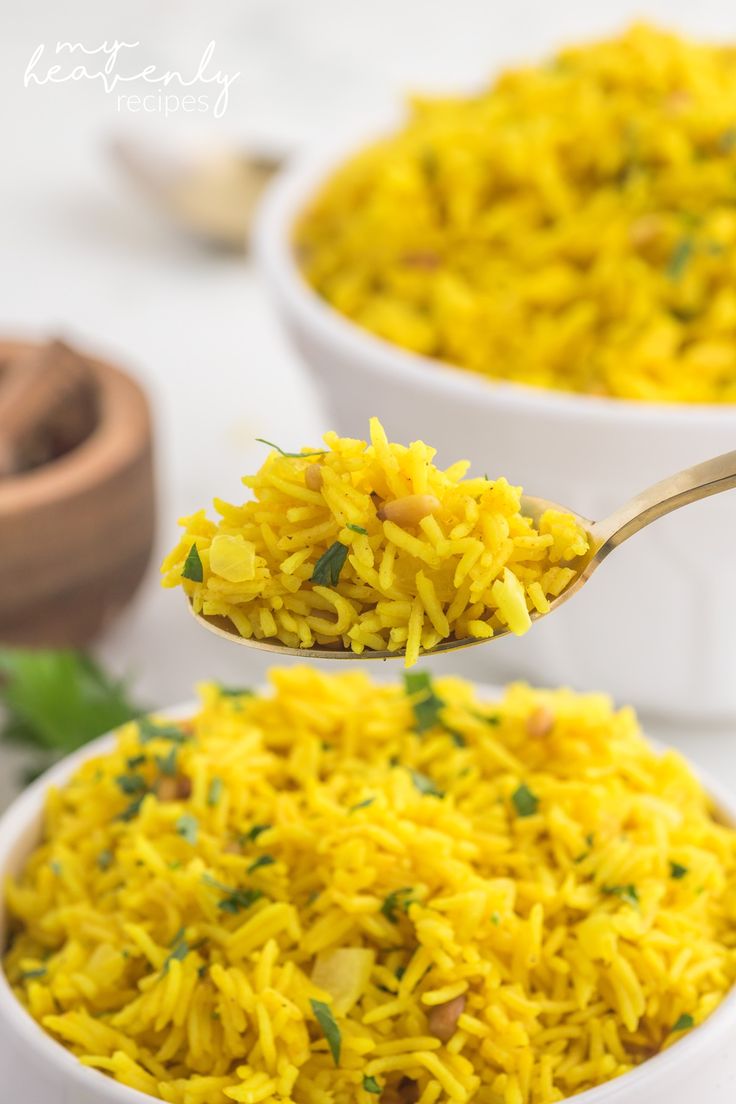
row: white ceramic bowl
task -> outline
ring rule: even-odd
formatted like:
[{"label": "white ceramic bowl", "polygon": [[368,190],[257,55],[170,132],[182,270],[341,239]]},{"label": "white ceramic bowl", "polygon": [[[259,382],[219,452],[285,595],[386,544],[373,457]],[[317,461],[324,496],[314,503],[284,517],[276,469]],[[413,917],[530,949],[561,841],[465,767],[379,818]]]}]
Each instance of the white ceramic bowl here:
[{"label": "white ceramic bowl", "polygon": [[[320,299],[304,281],[295,262],[291,241],[293,222],[331,170],[350,153],[345,146],[336,152],[313,156],[290,167],[275,182],[261,207],[255,238],[256,253],[287,328],[322,389],[339,432],[364,438],[369,414],[378,414],[392,438],[405,441],[421,438],[438,446],[440,464],[470,458],[476,472],[507,476],[527,490],[568,506],[592,520],[601,517],[648,485],[687,466],[736,447],[736,406],[659,405],[572,395],[499,383],[402,350],[359,328]],[[582,593],[521,641],[505,638],[489,648],[474,649],[463,654],[464,671],[499,682],[514,677],[586,689],[600,687],[650,713],[716,720],[736,717],[736,576],[732,552],[736,535],[736,495],[721,495],[663,519],[617,552]]]},{"label": "white ceramic bowl", "polygon": [[[689,1033],[671,1048],[622,1077],[570,1099],[576,1104],[696,1104],[733,1104],[736,1094],[736,993],[735,989],[706,1022]],[[43,1031],[16,999],[4,975],[0,969],[0,1099],[11,1104],[109,1104],[150,1104],[152,1097],[116,1083],[102,1073],[83,1066],[74,1056]],[[0,820],[0,887],[8,877],[20,872],[28,856],[40,838],[44,800],[49,787],[63,785],[83,761],[108,751],[115,741],[109,734],[94,742],[50,770],[20,796]],[[725,819],[736,825],[736,800],[700,771],[701,778]],[[9,929],[3,900],[0,904],[0,949],[5,947]],[[193,705],[170,710],[166,715],[181,718],[193,714]],[[479,687],[484,696],[495,697],[499,692],[489,687]]]}]

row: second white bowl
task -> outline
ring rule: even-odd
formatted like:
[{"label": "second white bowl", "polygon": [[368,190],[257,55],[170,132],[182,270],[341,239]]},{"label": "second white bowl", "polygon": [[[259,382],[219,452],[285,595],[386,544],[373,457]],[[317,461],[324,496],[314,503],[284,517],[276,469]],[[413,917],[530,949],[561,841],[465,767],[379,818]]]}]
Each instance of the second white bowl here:
[{"label": "second white bowl", "polygon": [[[321,387],[340,433],[365,437],[368,415],[378,414],[392,439],[406,441],[421,438],[438,446],[440,464],[468,457],[476,472],[507,476],[530,492],[561,503],[595,520],[656,480],[736,446],[736,407],[649,404],[548,392],[493,381],[402,350],[357,327],[319,298],[302,277],[292,251],[293,223],[337,163],[349,156],[345,148],[296,163],[275,181],[261,209],[254,243],[266,279],[288,330]],[[463,654],[467,672],[499,682],[514,677],[584,689],[601,686],[645,712],[712,720],[735,718],[736,580],[732,551],[736,530],[736,495],[721,495],[683,510],[655,524],[612,557],[581,594],[520,641],[508,639]]]}]

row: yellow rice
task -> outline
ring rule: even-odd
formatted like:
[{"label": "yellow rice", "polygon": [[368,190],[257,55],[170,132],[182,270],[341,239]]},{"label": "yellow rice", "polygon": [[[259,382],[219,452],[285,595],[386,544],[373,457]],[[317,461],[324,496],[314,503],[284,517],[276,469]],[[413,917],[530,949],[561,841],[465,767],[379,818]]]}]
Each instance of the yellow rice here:
[{"label": "yellow rice", "polygon": [[[530,612],[544,613],[577,574],[571,563],[588,551],[587,537],[570,514],[548,509],[536,524],[520,512],[521,489],[502,479],[464,478],[469,465],[463,460],[442,471],[431,463],[436,451],[419,440],[407,446],[389,443],[377,418],[370,423],[371,444],[326,433],[323,452],[306,448],[294,456],[272,451],[257,475],[242,479],[255,498],[239,506],[214,499],[220,521],[210,521],[202,510],[182,520],[183,535],[162,566],[164,587],[182,586],[198,612],[227,618],[243,637],[276,640],[296,649],[335,644],[349,650],[405,651],[407,667],[415,663],[418,655],[450,637],[488,638],[502,628],[521,635],[531,626]],[[414,525],[381,519],[383,512],[417,500],[434,502],[433,510]],[[336,582],[319,575],[318,563],[336,551],[345,559]],[[193,547],[201,565],[201,582],[184,575]]]},{"label": "yellow rice", "polygon": [[564,50],[550,62],[506,72],[491,87],[467,98],[415,99],[403,130],[356,156],[330,179],[297,228],[296,247],[307,279],[325,299],[358,324],[398,345],[492,377],[544,387],[642,400],[719,403],[736,401],[736,295],[732,260],[736,233],[736,53],[733,48],[698,44],[647,26],[636,26],[618,39]]},{"label": "yellow rice", "polygon": [[[67,785],[48,794],[42,841],[6,893],[15,932],[4,966],[17,994],[39,1023],[88,1065],[170,1104],[342,1104],[418,1100],[423,1104],[550,1104],[626,1072],[708,1017],[732,985],[736,971],[736,834],[715,817],[708,798],[678,753],[654,753],[642,738],[631,710],[614,711],[606,697],[512,686],[498,703],[479,702],[465,681],[407,676],[407,687],[375,684],[361,673],[329,678],[304,667],[273,671],[269,696],[247,696],[206,686],[191,731],[130,724],[120,730],[115,749],[84,764]],[[463,1005],[445,1042],[432,1029],[433,1010],[460,997]],[[323,1002],[340,1037],[337,1065],[311,1001]],[[174,777],[180,797],[164,801],[160,786]]]}]

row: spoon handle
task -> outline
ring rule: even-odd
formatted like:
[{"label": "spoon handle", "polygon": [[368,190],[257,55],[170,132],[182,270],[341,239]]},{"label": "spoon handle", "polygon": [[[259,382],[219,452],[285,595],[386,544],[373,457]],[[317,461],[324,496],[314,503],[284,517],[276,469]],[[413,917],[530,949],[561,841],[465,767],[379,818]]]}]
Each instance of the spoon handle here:
[{"label": "spoon handle", "polygon": [[592,531],[598,545],[595,558],[599,561],[630,537],[657,519],[685,505],[721,492],[736,488],[736,451],[731,451],[670,476],[643,491],[606,518],[594,524]]}]

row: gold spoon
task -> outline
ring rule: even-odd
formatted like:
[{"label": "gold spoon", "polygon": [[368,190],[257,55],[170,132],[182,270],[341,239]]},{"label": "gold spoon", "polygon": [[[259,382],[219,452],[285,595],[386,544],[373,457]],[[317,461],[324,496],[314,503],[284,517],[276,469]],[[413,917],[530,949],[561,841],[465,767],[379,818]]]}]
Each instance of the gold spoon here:
[{"label": "gold spoon", "polygon": [[[521,503],[522,512],[537,522],[546,509],[560,510],[573,515],[588,536],[590,547],[588,553],[569,564],[578,572],[566,589],[553,601],[547,614],[531,613],[532,620],[547,616],[579,591],[606,557],[626,540],[659,518],[683,506],[736,487],[736,450],[694,466],[667,478],[645,490],[603,520],[593,522],[565,507],[538,497],[523,496]],[[326,659],[389,659],[403,657],[404,651],[366,650],[359,654],[339,646],[324,645],[309,649],[292,648],[279,643],[242,637],[232,628],[228,618],[197,615],[189,603],[190,612],[201,625],[217,635],[239,644],[275,654],[303,658]],[[509,629],[498,629],[491,638],[451,638],[441,642],[424,655],[451,651],[496,640],[508,634]]]}]

